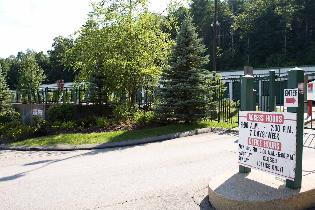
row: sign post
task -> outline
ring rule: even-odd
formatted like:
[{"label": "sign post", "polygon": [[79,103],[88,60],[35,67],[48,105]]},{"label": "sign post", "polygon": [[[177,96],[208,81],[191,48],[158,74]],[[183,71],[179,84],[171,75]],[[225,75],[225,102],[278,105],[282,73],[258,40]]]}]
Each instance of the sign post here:
[{"label": "sign post", "polygon": [[295,177],[295,181],[287,179],[286,182],[286,186],[289,188],[293,189],[297,189],[301,188],[302,178],[302,163],[303,147],[303,143],[304,121],[304,90],[300,89],[302,83],[304,88],[304,72],[302,69],[296,68],[289,71],[288,80],[288,88],[291,89],[299,88],[298,91],[298,106],[296,107],[288,107],[288,112],[292,113],[296,113],[297,117],[296,136],[296,160]]},{"label": "sign post", "polygon": [[263,112],[247,111],[241,111],[240,114],[239,153],[239,164],[245,167],[253,168],[273,174],[289,180],[295,180],[296,156],[296,128],[297,123],[296,118],[296,113]]},{"label": "sign post", "polygon": [[[257,169],[271,173],[286,179],[286,187],[293,189],[297,189],[301,188],[302,178],[302,165],[303,143],[304,119],[304,70],[296,68],[289,71],[288,86],[284,91],[284,106],[288,107],[287,112],[257,112],[255,108],[255,101],[253,87],[253,76],[247,75],[242,78],[241,99],[241,110],[239,114],[239,173],[247,173],[251,172],[251,168]],[[273,111],[274,102],[269,104],[269,111]],[[271,72],[270,79],[274,78]],[[274,95],[271,90],[270,95]]]},{"label": "sign post", "polygon": [[[255,111],[255,101],[253,88],[254,86],[254,80],[253,76],[249,75],[246,75],[242,77],[241,90],[241,111]],[[244,165],[239,165],[239,173],[247,173],[251,172],[251,168],[243,166]]]}]

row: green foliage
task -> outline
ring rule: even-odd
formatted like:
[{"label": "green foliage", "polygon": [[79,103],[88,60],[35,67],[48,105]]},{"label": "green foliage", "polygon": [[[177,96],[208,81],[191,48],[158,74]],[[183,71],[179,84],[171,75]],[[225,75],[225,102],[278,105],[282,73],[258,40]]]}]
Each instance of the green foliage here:
[{"label": "green foliage", "polygon": [[210,127],[215,128],[232,128],[237,127],[237,123],[232,124],[223,122],[218,123],[218,122],[204,121],[197,124],[176,124],[154,128],[149,129],[137,130],[133,130],[129,131],[125,130],[109,132],[84,134],[80,133],[72,134],[62,134],[44,137],[28,139],[24,141],[18,142],[11,145],[16,146],[50,146],[60,144],[78,145],[83,144],[101,144],[111,142],[117,142],[127,140],[139,139],[170,134],[180,132],[190,131],[201,128],[206,128]]},{"label": "green foliage", "polygon": [[[237,37],[233,33],[232,27],[234,16],[232,9],[233,9],[232,1],[219,1],[218,14],[218,29],[219,31],[217,41],[217,62],[218,70],[221,71],[223,70],[241,66],[243,65],[237,57],[237,52],[238,48],[237,41]],[[192,0],[191,6],[190,10],[200,38],[202,38],[207,49],[207,53],[213,57],[213,38],[214,6],[214,0]],[[205,67],[209,70],[211,70],[210,66],[212,65],[208,65]],[[239,1],[233,1],[238,5]]]},{"label": "green foliage", "polygon": [[94,97],[98,100],[102,99],[106,102],[110,95],[120,93],[128,94],[127,102],[133,105],[137,90],[143,87],[156,86],[160,78],[161,72],[166,65],[171,43],[169,35],[161,30],[164,19],[147,11],[147,1],[131,1],[127,0],[111,1],[107,1],[102,1],[94,3],[94,9],[85,25],[79,33],[79,37],[75,41],[74,47],[68,53],[68,62],[80,72],[80,78],[90,82],[91,91]]},{"label": "green foliage", "polygon": [[210,117],[214,117],[213,115],[214,111],[216,114],[218,111],[219,102],[226,97],[225,96],[226,88],[223,83],[222,80],[221,76],[218,74],[213,73],[213,74],[208,77],[207,78],[205,81],[207,90],[205,95],[207,102],[206,108],[207,112],[207,117],[212,116]]},{"label": "green foliage", "polygon": [[5,80],[4,76],[2,72],[2,67],[0,64],[0,125],[2,125],[14,122],[19,122],[20,120],[20,114],[15,111],[14,110],[11,105],[11,93],[9,90]]},{"label": "green foliage", "polygon": [[96,118],[96,126],[105,128],[109,126],[110,126],[111,123],[109,119],[108,118],[100,117],[98,118]]},{"label": "green foliage", "polygon": [[19,75],[17,88],[24,94],[30,95],[37,91],[45,78],[44,72],[43,71],[39,66],[36,61],[34,52],[28,51],[28,52],[19,54]]},{"label": "green foliage", "polygon": [[54,105],[49,108],[47,112],[48,120],[51,122],[57,122],[55,121],[63,122],[67,122],[73,120],[74,116],[75,107],[73,105],[69,104],[60,104],[58,105]]},{"label": "green foliage", "polygon": [[174,39],[175,41],[178,31],[179,33],[180,26],[184,19],[188,16],[189,16],[189,9],[183,6],[182,1],[175,0],[171,0],[168,7],[168,15],[165,22],[164,29],[166,31],[170,34],[171,34],[172,39]]},{"label": "green foliage", "polygon": [[[158,80],[169,56],[169,49],[173,42],[169,38],[175,39],[185,16],[190,13],[196,26],[199,37],[203,39],[208,53],[212,58],[213,23],[214,7],[213,0],[192,0],[189,8],[184,7],[183,1],[173,0],[170,4],[167,17],[160,15],[149,13],[146,6],[149,1],[136,1],[122,0],[96,0],[93,10],[89,15],[88,20],[84,26],[76,35],[76,39],[69,37],[56,37],[53,41],[52,50],[47,53],[39,52],[33,52],[36,62],[47,76],[45,83],[53,83],[60,79],[67,81],[73,81],[76,76],[81,80],[89,81],[92,85],[90,86],[96,100],[106,100],[114,93],[129,92],[130,96],[128,100],[132,100],[134,89],[142,84],[154,86]],[[315,0],[227,0],[218,2],[218,33],[217,40],[218,46],[217,61],[218,71],[240,69],[245,65],[251,65],[258,67],[305,65],[315,65],[315,58],[314,42],[315,38]],[[21,56],[25,53],[21,53],[0,60],[4,76],[10,89],[16,89],[21,68],[20,64]],[[211,70],[211,65],[206,65],[207,70]]]},{"label": "green foliage", "polygon": [[96,118],[94,117],[87,117],[85,118],[81,118],[83,119],[76,120],[76,123],[77,125],[80,129],[89,128],[96,126]]},{"label": "green foliage", "polygon": [[120,104],[115,107],[113,111],[113,114],[116,119],[116,120],[121,121],[127,121],[132,119],[137,110],[135,107],[131,106],[130,105],[125,103],[126,104]]},{"label": "green foliage", "polygon": [[136,124],[139,125],[148,125],[154,121],[155,117],[155,115],[153,111],[136,111],[138,112],[134,113],[134,119],[133,119]]},{"label": "green foliage", "polygon": [[11,109],[11,94],[6,83],[6,81],[2,72],[2,68],[0,64],[0,113],[2,113],[6,112]]},{"label": "green foliage", "polygon": [[63,36],[59,36],[54,38],[52,46],[52,50],[48,51],[50,66],[50,68],[47,68],[47,81],[50,83],[54,83],[58,80],[63,80],[66,82],[73,82],[75,78],[75,73],[74,69],[67,65],[65,61],[66,61],[66,55],[67,51],[71,50],[74,44],[74,42],[72,38],[62,37]]},{"label": "green foliage", "polygon": [[78,127],[76,122],[72,121],[60,122],[61,121],[56,121],[52,124],[52,128],[56,129],[65,130],[72,130],[77,128]]},{"label": "green foliage", "polygon": [[292,44],[290,40],[291,34],[293,31],[293,18],[298,10],[298,6],[294,0],[254,0],[244,3],[244,11],[238,15],[234,24],[234,28],[241,33],[241,39],[248,43],[247,44],[248,54],[252,54],[249,58],[249,64],[256,66],[277,66],[282,65],[288,62],[290,45]]},{"label": "green foliage", "polygon": [[14,110],[12,109],[6,109],[8,110],[2,111],[0,113],[0,125],[4,125],[5,124],[15,122],[13,123],[19,122],[21,121],[20,116],[20,114]]},{"label": "green foliage", "polygon": [[195,122],[200,120],[206,116],[207,105],[208,101],[205,95],[208,94],[209,89],[206,85],[210,75],[208,71],[203,68],[208,62],[208,57],[204,55],[206,51],[201,39],[199,39],[190,17],[188,16],[182,24],[176,41],[176,45],[173,50],[171,61],[171,68],[168,69],[163,76],[162,81],[162,86],[160,89],[160,104],[158,110],[161,119],[189,122]]},{"label": "green foliage", "polygon": [[42,128],[39,123],[38,123],[31,125],[23,125],[20,120],[14,120],[16,121],[12,121],[2,124],[0,124],[0,143],[7,143],[14,142],[37,136],[42,133],[43,135]]}]

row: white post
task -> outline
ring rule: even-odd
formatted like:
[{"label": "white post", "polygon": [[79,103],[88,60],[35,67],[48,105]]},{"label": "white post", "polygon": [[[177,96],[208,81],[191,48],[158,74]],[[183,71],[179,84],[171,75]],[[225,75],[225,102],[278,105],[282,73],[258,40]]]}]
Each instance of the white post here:
[{"label": "white post", "polygon": [[259,80],[259,106],[261,110],[262,108],[262,80]]}]

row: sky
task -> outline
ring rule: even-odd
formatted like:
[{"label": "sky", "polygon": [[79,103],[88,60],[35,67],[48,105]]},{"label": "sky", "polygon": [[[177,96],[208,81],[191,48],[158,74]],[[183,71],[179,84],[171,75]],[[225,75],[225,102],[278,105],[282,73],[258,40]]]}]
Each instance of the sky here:
[{"label": "sky", "polygon": [[[24,51],[28,49],[32,49],[38,52],[43,51],[45,52],[50,49],[54,38],[60,35],[63,36],[69,36],[79,29],[85,22],[88,13],[91,9],[90,4],[91,0],[0,0],[0,57],[5,58],[11,55],[15,55],[20,51]],[[167,7],[169,0],[151,0],[150,7],[150,11],[160,12],[164,11]]]}]

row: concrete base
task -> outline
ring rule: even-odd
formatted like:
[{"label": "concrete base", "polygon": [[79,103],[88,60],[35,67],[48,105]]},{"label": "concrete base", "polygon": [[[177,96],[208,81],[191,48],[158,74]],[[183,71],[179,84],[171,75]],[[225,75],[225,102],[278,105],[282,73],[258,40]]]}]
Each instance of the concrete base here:
[{"label": "concrete base", "polygon": [[307,176],[303,176],[302,188],[298,190],[289,189],[285,187],[285,181],[272,175],[260,171],[252,170],[252,172],[248,174],[241,174],[236,171],[225,174],[210,181],[209,186],[209,199],[213,207],[217,209],[265,209],[305,209],[315,206],[315,174],[310,174]]}]

